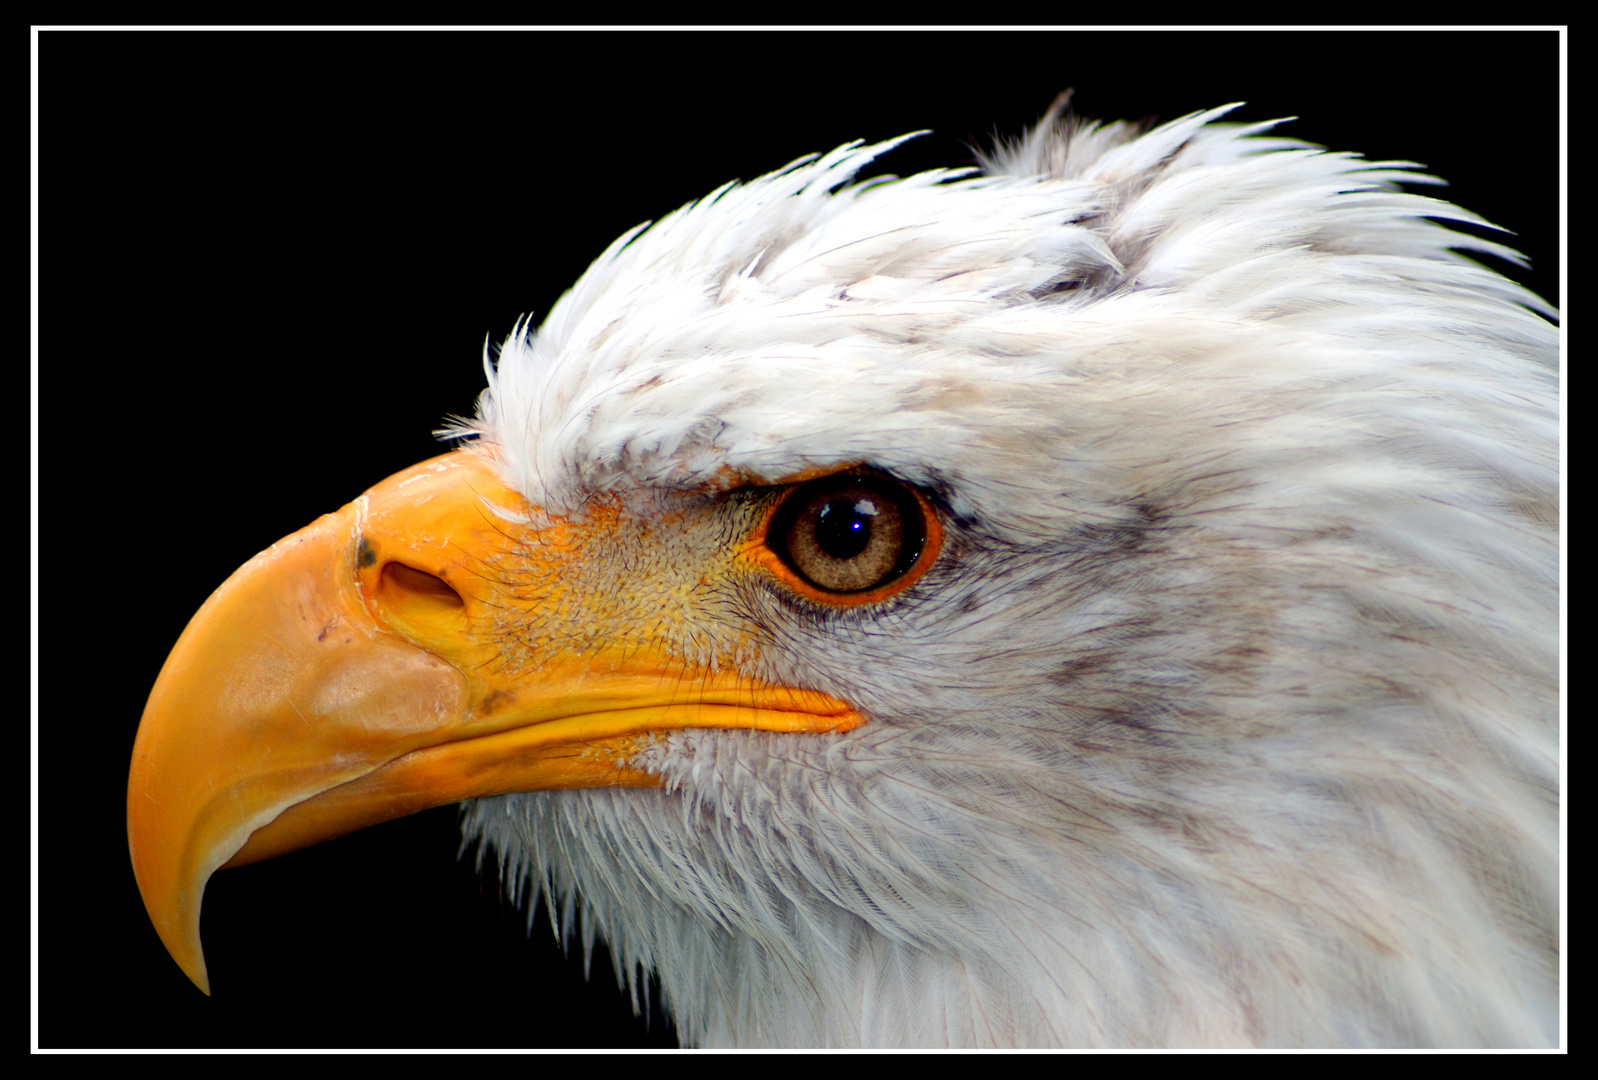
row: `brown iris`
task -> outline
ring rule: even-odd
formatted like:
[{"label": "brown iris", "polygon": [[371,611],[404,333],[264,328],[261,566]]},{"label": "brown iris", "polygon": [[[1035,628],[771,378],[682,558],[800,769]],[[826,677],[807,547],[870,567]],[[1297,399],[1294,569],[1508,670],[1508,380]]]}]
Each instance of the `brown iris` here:
[{"label": "brown iris", "polygon": [[918,564],[927,542],[927,508],[911,489],[889,478],[871,474],[839,474],[797,485],[783,502],[767,532],[767,544],[787,566],[806,583],[828,594],[869,593],[893,582]]}]

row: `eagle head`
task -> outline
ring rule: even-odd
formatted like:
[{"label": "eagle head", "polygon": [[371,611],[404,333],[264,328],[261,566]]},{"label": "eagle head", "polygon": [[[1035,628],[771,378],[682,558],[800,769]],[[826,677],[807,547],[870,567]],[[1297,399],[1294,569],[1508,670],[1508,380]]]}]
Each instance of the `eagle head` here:
[{"label": "eagle head", "polygon": [[198,906],[210,874],[434,805],[461,801],[464,833],[530,910],[543,901],[564,933],[605,939],[632,990],[652,971],[687,1042],[780,1045],[1525,1045],[1557,1039],[1557,335],[1543,301],[1456,251],[1515,254],[1437,221],[1479,219],[1399,187],[1426,176],[1222,122],[1221,108],[1148,129],[1080,123],[1060,111],[974,169],[857,181],[860,170],[900,141],[848,145],[716,192],[612,243],[536,328],[519,324],[492,357],[476,415],[447,429],[461,447],[396,475],[248,562],[200,610],[172,652],[143,714],[129,785],[129,845],[148,911],[174,958],[205,989]]}]

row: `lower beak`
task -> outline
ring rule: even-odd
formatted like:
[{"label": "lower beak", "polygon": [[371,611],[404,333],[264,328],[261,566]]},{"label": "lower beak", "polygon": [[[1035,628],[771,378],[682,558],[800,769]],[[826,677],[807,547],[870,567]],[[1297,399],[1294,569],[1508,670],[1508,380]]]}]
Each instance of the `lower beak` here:
[{"label": "lower beak", "polygon": [[150,917],[172,956],[200,989],[210,992],[198,926],[203,889],[214,870],[264,859],[441,804],[512,791],[658,783],[629,761],[648,739],[684,727],[734,727],[797,732],[843,730],[862,722],[852,707],[819,692],[766,685],[673,656],[670,649],[608,643],[603,636],[534,640],[518,631],[555,606],[568,622],[585,601],[562,593],[563,563],[582,557],[590,526],[540,515],[500,481],[482,452],[445,454],[399,474],[253,558],[212,595],[179,638],[151,693],[135,742],[128,793],[129,843],[135,874]]}]

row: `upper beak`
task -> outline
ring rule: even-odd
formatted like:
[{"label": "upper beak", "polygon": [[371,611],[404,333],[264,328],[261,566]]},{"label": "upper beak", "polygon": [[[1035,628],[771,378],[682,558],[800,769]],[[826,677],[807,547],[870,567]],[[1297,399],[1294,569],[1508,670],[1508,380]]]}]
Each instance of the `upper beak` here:
[{"label": "upper beak", "polygon": [[448,453],[391,477],[352,503],[263,551],[228,579],[190,621],[156,680],[135,741],[128,792],[129,843],[135,874],[150,917],[171,955],[202,990],[210,991],[198,930],[204,885],[216,869],[263,859],[437,805],[511,791],[608,785],[653,785],[657,779],[627,762],[642,740],[675,727],[737,727],[789,731],[843,730],[862,722],[850,705],[818,692],[767,685],[676,656],[666,642],[608,642],[603,634],[527,632],[556,609],[565,626],[581,625],[586,598],[567,594],[568,569],[599,541],[604,524],[541,516],[499,480],[481,451]]}]

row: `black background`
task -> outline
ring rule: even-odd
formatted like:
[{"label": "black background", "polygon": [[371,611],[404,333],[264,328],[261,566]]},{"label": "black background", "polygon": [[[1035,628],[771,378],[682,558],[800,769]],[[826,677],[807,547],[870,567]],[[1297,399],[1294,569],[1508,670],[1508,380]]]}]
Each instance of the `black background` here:
[{"label": "black background", "polygon": [[1538,269],[1524,280],[1557,304],[1558,38],[1554,33],[1321,33],[771,33],[767,34],[45,33],[39,41],[40,446],[39,1037],[42,1046],[675,1046],[664,1015],[635,1018],[601,948],[586,981],[579,950],[563,957],[541,915],[530,938],[491,868],[459,860],[454,808],[443,808],[270,862],[217,874],[206,893],[203,931],[215,997],[204,998],[169,959],[145,916],[127,858],[124,821],[126,767],[144,700],[168,649],[208,593],[251,555],[401,468],[445,449],[429,434],[447,414],[469,414],[480,387],[483,337],[501,340],[522,312],[544,313],[614,236],[735,178],[750,179],[804,153],[927,127],[935,131],[881,160],[879,173],[970,164],[970,146],[1024,130],[1067,85],[1084,116],[1163,119],[1241,99],[1240,120],[1299,115],[1286,133],[1374,158],[1411,158],[1453,183],[1443,195],[1512,230]]}]

